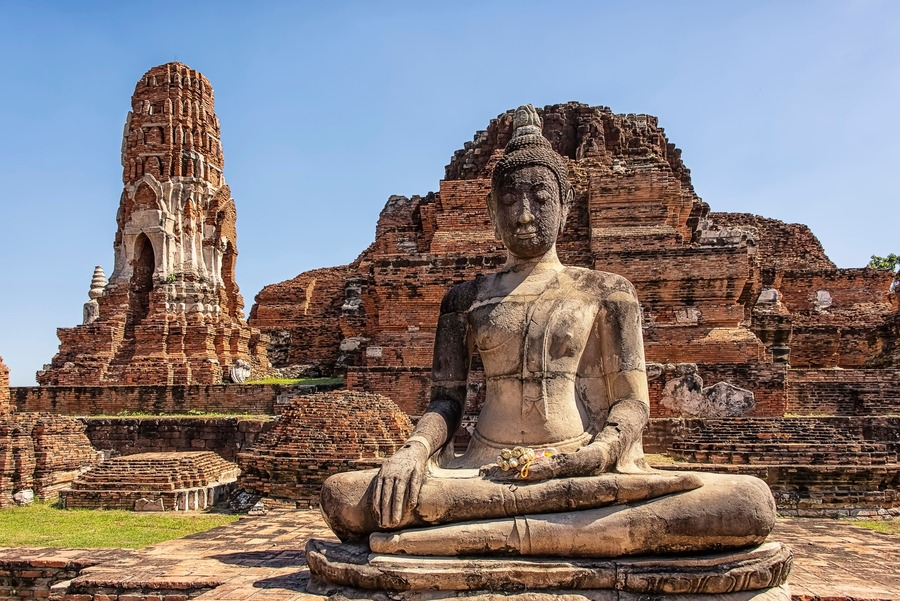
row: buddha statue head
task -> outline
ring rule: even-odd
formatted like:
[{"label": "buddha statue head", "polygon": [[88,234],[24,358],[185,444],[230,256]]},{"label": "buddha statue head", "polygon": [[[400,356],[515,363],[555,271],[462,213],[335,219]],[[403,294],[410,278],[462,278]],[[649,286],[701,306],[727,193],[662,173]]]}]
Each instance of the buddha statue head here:
[{"label": "buddha statue head", "polygon": [[552,249],[564,226],[573,194],[568,179],[567,167],[563,158],[553,150],[548,140],[542,135],[540,118],[532,105],[525,105],[516,110],[513,120],[513,135],[505,150],[504,156],[495,166],[492,177],[492,188],[488,198],[488,206],[497,238],[503,241],[509,253],[521,259],[532,259],[542,256]]}]

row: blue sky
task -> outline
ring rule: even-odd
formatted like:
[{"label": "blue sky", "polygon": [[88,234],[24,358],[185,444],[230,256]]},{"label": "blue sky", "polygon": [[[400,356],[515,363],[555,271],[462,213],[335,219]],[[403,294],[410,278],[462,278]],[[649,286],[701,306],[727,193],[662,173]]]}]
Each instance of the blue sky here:
[{"label": "blue sky", "polygon": [[792,1],[392,2],[53,2],[0,0],[0,225],[0,351],[16,385],[32,385],[35,373],[57,350],[56,328],[79,324],[94,264],[111,271],[116,210],[121,192],[120,138],[135,83],[150,67],[177,59],[207,75],[215,90],[225,158],[225,176],[238,206],[238,280],[249,312],[255,294],[266,284],[288,279],[306,269],[348,263],[372,242],[377,216],[389,194],[422,194],[436,189],[451,155],[499,113],[524,103],[542,105],[574,100],[623,112],[655,114],[691,170],[696,190],[714,210],[750,212],[811,226],[839,267],[863,267],[871,255],[900,252],[897,240],[900,70],[900,3],[892,0]]}]

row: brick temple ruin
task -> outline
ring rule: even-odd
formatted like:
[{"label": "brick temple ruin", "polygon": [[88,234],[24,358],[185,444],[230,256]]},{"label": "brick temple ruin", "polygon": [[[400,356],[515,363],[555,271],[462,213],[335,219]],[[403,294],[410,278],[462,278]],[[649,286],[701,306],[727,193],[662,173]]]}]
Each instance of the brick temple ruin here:
[{"label": "brick temple ruin", "polygon": [[[843,383],[874,378],[855,370],[883,367],[883,386],[888,389],[900,364],[898,297],[890,292],[894,274],[884,270],[836,268],[808,227],[747,214],[715,213],[696,193],[681,154],[652,116],[615,114],[607,108],[571,103],[543,108],[543,133],[567,160],[576,195],[558,250],[563,263],[619,273],[635,284],[643,307],[645,347],[650,368],[653,416],[700,415],[690,405],[705,406],[704,397],[735,396],[738,407],[725,415],[782,416],[788,409],[791,386],[820,378],[815,369],[844,368]],[[498,117],[453,156],[437,193],[412,197],[392,196],[379,216],[374,243],[350,265],[304,272],[292,280],[265,287],[258,295],[248,322],[270,335],[273,365],[318,364],[327,369],[346,369],[348,388],[388,395],[411,415],[420,415],[427,402],[432,348],[440,301],[451,285],[498,267],[506,257],[499,241],[495,240],[486,205],[492,169],[511,135],[511,111]],[[685,404],[678,388],[694,395],[696,402]],[[722,381],[730,388],[711,389]],[[478,396],[477,380],[471,394]]]},{"label": "brick temple ruin", "polygon": [[224,178],[219,118],[215,115],[213,89],[205,76],[181,63],[168,63],[149,70],[138,82],[133,95],[122,142],[123,190],[116,219],[114,268],[107,282],[101,267],[95,268],[83,325],[57,329],[61,344],[51,364],[37,374],[39,384],[49,386],[92,386],[112,384],[214,384],[230,378],[242,381],[251,367],[266,369],[265,340],[244,321],[243,300],[235,281],[236,245],[236,207]]},{"label": "brick temple ruin", "polygon": [[[748,214],[712,212],[695,192],[681,154],[652,116],[615,114],[606,108],[570,103],[543,108],[543,134],[567,161],[576,196],[557,249],[564,263],[622,274],[635,285],[642,307],[652,418],[644,437],[645,449],[681,460],[670,468],[754,474],[768,482],[783,513],[832,516],[900,509],[900,309],[891,271],[837,268],[808,227]],[[312,270],[260,291],[248,321],[270,336],[269,354],[275,365],[313,364],[327,370],[345,371],[348,389],[387,395],[411,416],[421,415],[428,401],[433,343],[441,299],[450,286],[501,266],[506,254],[494,236],[485,204],[492,169],[510,138],[512,112],[501,115],[453,156],[438,192],[410,198],[392,195],[379,217],[374,243],[350,265]],[[475,356],[464,425],[471,429],[483,392]]]}]

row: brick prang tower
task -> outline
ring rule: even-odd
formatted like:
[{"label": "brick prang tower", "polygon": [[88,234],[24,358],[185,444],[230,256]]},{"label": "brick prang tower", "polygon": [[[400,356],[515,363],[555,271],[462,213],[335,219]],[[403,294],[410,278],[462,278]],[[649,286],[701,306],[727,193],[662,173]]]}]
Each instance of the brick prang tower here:
[{"label": "brick prang tower", "polygon": [[238,363],[266,369],[265,344],[260,345],[260,333],[245,324],[242,298],[234,278],[237,253],[235,202],[224,179],[220,124],[214,110],[212,85],[202,74],[180,63],[170,63],[150,69],[136,85],[123,136],[122,157],[124,187],[118,210],[114,268],[99,300],[99,316],[93,321],[74,328],[59,328],[60,350],[51,364],[37,374],[40,385],[163,384],[220,383]]}]

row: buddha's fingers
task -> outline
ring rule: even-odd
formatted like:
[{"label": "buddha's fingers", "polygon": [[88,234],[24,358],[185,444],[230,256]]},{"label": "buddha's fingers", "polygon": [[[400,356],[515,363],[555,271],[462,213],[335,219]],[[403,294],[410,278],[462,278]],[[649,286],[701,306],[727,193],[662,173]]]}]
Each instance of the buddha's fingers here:
[{"label": "buddha's fingers", "polygon": [[408,482],[407,496],[408,502],[408,509],[412,510],[417,507],[418,503],[419,495],[423,482],[423,475],[420,469],[416,468],[411,475]]},{"label": "buddha's fingers", "polygon": [[381,493],[376,499],[376,507],[378,507],[379,519],[379,525],[382,527],[393,527],[393,522],[392,507],[394,495],[394,479],[390,478],[380,478],[379,481],[382,484],[381,489]]},{"label": "buddha's fingers", "polygon": [[380,473],[376,474],[372,496],[371,508],[377,524],[381,525],[382,521],[381,505],[382,491],[383,493],[382,479]]},{"label": "buddha's fingers", "polygon": [[389,527],[396,527],[400,522],[403,513],[404,503],[406,499],[407,487],[398,479],[394,479],[391,483],[390,514],[390,520]]}]

